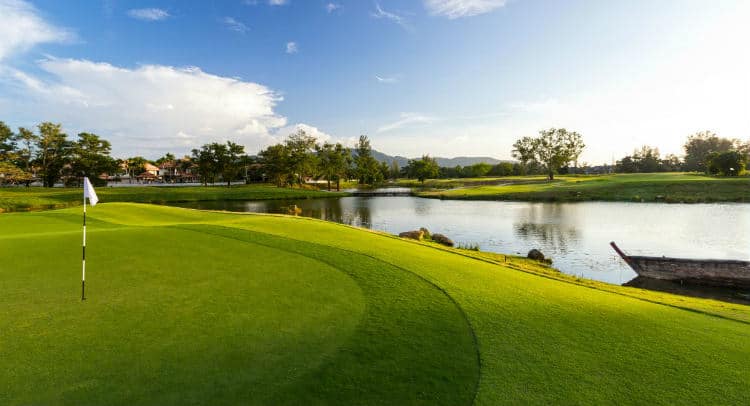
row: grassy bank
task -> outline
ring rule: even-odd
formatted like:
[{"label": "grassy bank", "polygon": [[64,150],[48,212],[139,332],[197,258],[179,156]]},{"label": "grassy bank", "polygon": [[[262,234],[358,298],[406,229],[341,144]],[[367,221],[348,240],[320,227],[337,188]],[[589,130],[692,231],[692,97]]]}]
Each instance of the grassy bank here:
[{"label": "grassy bank", "polygon": [[79,301],[80,214],[74,209],[0,215],[0,360],[0,404],[128,404],[343,404],[404,404],[489,405],[526,403],[549,404],[748,404],[750,376],[750,307],[579,281],[518,258],[447,249],[321,221],[280,216],[215,213],[127,203],[109,203],[90,208],[86,302]]},{"label": "grassy bank", "polygon": [[[204,187],[200,186],[181,187],[149,186],[97,188],[97,193],[103,201],[116,202],[158,203],[216,200],[260,200],[283,199],[298,199],[339,196],[346,195],[341,193],[312,190],[284,188],[279,188],[269,185],[244,185],[231,187],[217,186]],[[0,212],[24,211],[63,208],[82,204],[82,189],[74,188],[32,188],[14,187],[12,188],[0,188]]]},{"label": "grassy bank", "polygon": [[440,188],[439,184],[432,186],[440,189],[416,191],[418,196],[434,198],[476,200],[552,201],[559,202],[586,201],[622,201],[683,203],[717,202],[750,202],[750,177],[729,178],[712,177],[694,174],[674,173],[661,174],[626,174],[591,176],[560,176],[551,182],[535,177],[494,178],[483,182],[493,182],[493,185],[484,184],[476,185],[471,183],[460,185],[450,184],[454,189]]}]

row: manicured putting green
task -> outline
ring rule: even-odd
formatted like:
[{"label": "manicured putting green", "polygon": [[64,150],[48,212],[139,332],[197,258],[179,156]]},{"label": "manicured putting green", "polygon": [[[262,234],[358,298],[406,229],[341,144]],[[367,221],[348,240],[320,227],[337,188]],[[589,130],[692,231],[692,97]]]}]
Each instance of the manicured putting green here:
[{"label": "manicured putting green", "polygon": [[487,405],[529,403],[544,404],[748,404],[750,400],[750,307],[674,296],[549,276],[532,264],[516,259],[498,264],[489,256],[448,250],[326,222],[290,217],[217,213],[116,202],[90,208],[87,285],[88,301],[80,302],[80,209],[0,215],[0,404],[151,405],[220,404],[404,404]]}]

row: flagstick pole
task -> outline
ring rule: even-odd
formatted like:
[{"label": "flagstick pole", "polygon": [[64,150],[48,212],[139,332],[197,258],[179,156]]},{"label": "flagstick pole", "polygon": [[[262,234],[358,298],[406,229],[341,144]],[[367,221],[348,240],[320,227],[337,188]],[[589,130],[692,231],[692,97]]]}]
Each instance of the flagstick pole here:
[{"label": "flagstick pole", "polygon": [[85,261],[86,239],[86,198],[84,192],[83,205],[83,233],[82,256],[82,290],[81,301],[85,300]]}]

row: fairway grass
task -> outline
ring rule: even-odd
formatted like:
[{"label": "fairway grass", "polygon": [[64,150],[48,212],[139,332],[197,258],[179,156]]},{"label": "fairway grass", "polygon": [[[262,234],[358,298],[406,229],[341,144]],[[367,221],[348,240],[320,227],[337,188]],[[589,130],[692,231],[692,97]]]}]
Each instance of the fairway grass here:
[{"label": "fairway grass", "polygon": [[437,182],[427,184],[436,190],[418,190],[416,194],[421,197],[463,200],[500,200],[562,202],[587,201],[621,201],[644,202],[689,203],[716,202],[750,202],[750,177],[713,177],[696,174],[676,173],[656,173],[652,174],[627,174],[584,176],[558,176],[553,182],[537,176],[477,179],[471,179],[465,183]]},{"label": "fairway grass", "polygon": [[106,203],[89,209],[87,264],[87,301],[80,301],[80,208],[0,215],[0,405],[55,404],[92,405],[286,404],[397,405],[419,404],[470,405],[522,404],[750,404],[750,307],[576,280],[520,258],[448,249],[322,221],[284,216],[217,213],[129,203]]},{"label": "fairway grass", "polygon": [[[301,199],[327,197],[346,196],[346,193],[329,192],[305,189],[281,188],[264,184],[254,184],[228,187],[224,186],[130,186],[97,188],[97,193],[103,201],[112,202],[129,202],[162,204],[173,202],[207,201],[218,200],[263,200],[286,199]],[[7,212],[28,211],[65,208],[82,204],[82,193],[80,188],[39,188],[12,187],[8,188],[0,188],[0,213]]]}]

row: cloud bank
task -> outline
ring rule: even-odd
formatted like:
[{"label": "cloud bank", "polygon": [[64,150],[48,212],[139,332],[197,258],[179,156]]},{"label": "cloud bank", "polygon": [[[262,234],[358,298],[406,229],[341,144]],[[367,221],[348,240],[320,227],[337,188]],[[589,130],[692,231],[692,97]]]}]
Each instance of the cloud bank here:
[{"label": "cloud bank", "polygon": [[5,82],[11,80],[14,86],[8,86],[10,90],[25,94],[12,108],[18,116],[62,122],[66,127],[96,132],[112,141],[115,154],[144,154],[152,156],[169,151],[182,153],[208,142],[230,140],[242,143],[251,151],[269,143],[275,130],[286,125],[286,118],[276,114],[273,109],[282,98],[273,91],[260,84],[209,74],[197,68],[180,68],[157,65],[146,65],[131,69],[108,64],[76,59],[44,59],[38,66],[53,78],[45,81],[18,71],[6,71]]},{"label": "cloud bank", "polygon": [[17,0],[0,0],[0,62],[13,54],[25,51],[38,44],[45,43],[62,43],[69,42],[75,39],[75,35],[68,30],[52,26],[39,17],[37,11],[31,4]]}]

